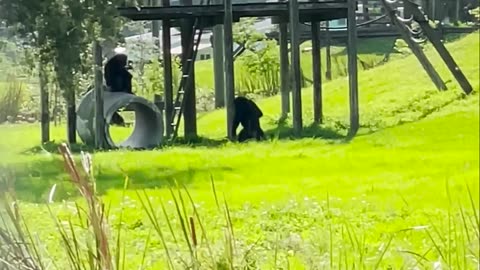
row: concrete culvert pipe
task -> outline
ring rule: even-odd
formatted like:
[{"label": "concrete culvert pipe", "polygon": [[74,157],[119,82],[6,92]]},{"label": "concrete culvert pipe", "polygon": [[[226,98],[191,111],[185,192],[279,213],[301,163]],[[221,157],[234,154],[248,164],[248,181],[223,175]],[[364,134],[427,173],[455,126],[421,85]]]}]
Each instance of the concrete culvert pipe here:
[{"label": "concrete culvert pipe", "polygon": [[[106,123],[105,129],[106,141],[109,147],[118,148],[150,148],[158,146],[162,142],[163,130],[164,128],[162,114],[156,105],[142,97],[124,93],[110,92],[104,91],[104,115]],[[90,90],[81,99],[77,109],[77,132],[84,143],[88,145],[95,145],[95,100],[94,91]],[[114,115],[120,108],[127,108],[135,112],[135,122],[133,131],[127,139],[117,144],[114,143],[111,137],[108,124]]]}]

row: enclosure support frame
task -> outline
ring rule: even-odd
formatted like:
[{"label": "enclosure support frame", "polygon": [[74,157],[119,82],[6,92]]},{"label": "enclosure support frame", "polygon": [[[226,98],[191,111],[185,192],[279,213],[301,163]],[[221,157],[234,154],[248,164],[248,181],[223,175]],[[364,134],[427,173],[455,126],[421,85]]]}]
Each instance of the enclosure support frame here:
[{"label": "enclosure support frame", "polygon": [[288,24],[282,21],[279,25],[279,39],[280,61],[280,69],[281,91],[281,118],[283,119],[287,118],[288,114],[290,111],[290,80],[289,76],[290,72],[289,70],[288,47]]},{"label": "enclosure support frame", "polygon": [[50,141],[50,124],[49,103],[49,99],[47,83],[47,74],[42,59],[39,62],[39,71],[38,76],[39,74],[40,92],[40,101],[41,123],[41,143],[45,143]]},{"label": "enclosure support frame", "polygon": [[292,94],[292,107],[293,125],[294,135],[298,137],[301,135],[303,126],[302,119],[302,110],[301,87],[301,76],[300,55],[299,20],[299,15],[298,0],[289,0],[289,16],[290,24],[291,58],[291,73],[293,89]]},{"label": "enclosure support frame", "polygon": [[411,50],[417,58],[428,75],[438,90],[443,91],[448,89],[445,84],[425,54],[417,43],[410,38],[410,33],[405,24],[398,19],[395,12],[385,0],[381,0],[383,6],[385,10],[393,24],[397,26],[403,38]]},{"label": "enclosure support frame", "polygon": [[326,30],[325,28],[325,33],[326,61],[326,66],[325,77],[327,81],[332,80],[331,63],[331,38],[329,28],[329,21],[326,21],[325,24]]},{"label": "enclosure support frame", "polygon": [[69,89],[71,90],[66,93],[67,113],[67,132],[68,144],[72,144],[76,143],[76,103],[75,90],[73,89]]},{"label": "enclosure support frame", "polygon": [[233,31],[232,29],[233,25],[232,0],[224,0],[224,67],[224,71],[225,77],[224,81],[225,85],[225,98],[227,125],[227,137],[231,140],[235,139],[234,138],[232,131],[235,110],[234,105],[235,92],[234,77],[234,68],[233,45]]},{"label": "enclosure support frame", "polygon": [[[214,75],[215,101],[215,108],[220,108],[225,106],[225,95],[224,68],[223,64],[224,59],[223,44],[224,39],[223,34],[224,28],[222,24],[218,24],[213,27],[213,61]],[[216,0],[216,4],[222,4],[222,0]]]},{"label": "enclosure support frame", "polygon": [[356,0],[349,0],[347,25],[348,39],[347,37],[348,43],[347,49],[348,55],[348,64],[349,86],[349,93],[350,115],[350,123],[349,136],[355,136],[359,128],[359,112],[358,89],[358,78],[357,55],[357,42],[356,19]]},{"label": "enclosure support frame", "polygon": [[[152,36],[154,40],[155,47],[157,51],[157,53],[160,53],[160,41],[159,37],[160,29],[160,21],[158,20],[154,20],[151,22],[152,24],[151,28],[152,32]],[[160,2],[160,0],[152,0],[152,6],[159,6]]]},{"label": "enclosure support frame", "polygon": [[435,48],[447,66],[450,71],[466,94],[470,94],[473,90],[473,88],[459,67],[438,36],[438,35],[430,25],[428,20],[424,16],[417,5],[409,1],[405,0],[405,6],[409,8],[413,15],[414,20],[419,24],[421,28]]},{"label": "enclosure support frame", "polygon": [[[184,139],[189,140],[197,137],[196,104],[195,81],[195,59],[191,59],[192,62],[190,68],[192,69],[190,72],[190,77],[185,85],[184,108],[183,116],[184,122]],[[194,47],[189,42],[194,42],[195,38],[194,19],[182,19],[181,28],[182,61],[182,65],[183,75],[188,73],[186,61],[189,61],[188,56],[193,56]],[[180,3],[186,6],[192,5],[192,0],[181,0]]]},{"label": "enclosure support frame", "polygon": [[[164,90],[165,109],[165,113],[166,137],[169,138],[173,133],[173,127],[170,122],[173,116],[174,105],[173,102],[173,80],[172,67],[171,44],[171,24],[170,20],[162,20],[162,40],[163,60]],[[170,1],[168,0],[162,0],[162,6],[170,6]]]},{"label": "enclosure support frame", "polygon": [[93,41],[94,65],[94,73],[95,81],[94,79],[95,103],[95,145],[96,149],[102,149],[106,146],[105,139],[105,126],[106,126],[104,114],[104,98],[103,83],[102,60],[102,47],[98,41]]},{"label": "enclosure support frame", "polygon": [[313,101],[314,119],[314,123],[322,124],[323,120],[322,88],[321,67],[321,55],[320,32],[320,22],[311,22],[312,42],[312,65],[313,72],[312,76],[313,80]]}]

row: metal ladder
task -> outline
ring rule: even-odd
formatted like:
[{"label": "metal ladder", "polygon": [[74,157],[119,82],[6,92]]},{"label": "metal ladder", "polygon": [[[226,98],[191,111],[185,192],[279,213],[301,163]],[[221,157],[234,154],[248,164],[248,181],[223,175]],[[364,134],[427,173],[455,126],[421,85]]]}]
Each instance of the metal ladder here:
[{"label": "metal ladder", "polygon": [[[170,119],[168,124],[173,127],[173,131],[171,137],[172,142],[178,135],[178,132],[182,115],[184,110],[185,102],[185,96],[190,93],[186,93],[186,87],[190,82],[192,77],[193,67],[200,43],[203,30],[200,26],[200,18],[196,17],[191,38],[191,41],[195,40],[195,42],[191,42],[191,47],[188,48],[187,53],[190,53],[193,46],[192,55],[188,55],[182,59],[182,74],[180,83],[174,103],[172,118]],[[210,4],[210,0],[207,0],[206,6]],[[201,1],[200,5],[203,5],[203,1]]]}]

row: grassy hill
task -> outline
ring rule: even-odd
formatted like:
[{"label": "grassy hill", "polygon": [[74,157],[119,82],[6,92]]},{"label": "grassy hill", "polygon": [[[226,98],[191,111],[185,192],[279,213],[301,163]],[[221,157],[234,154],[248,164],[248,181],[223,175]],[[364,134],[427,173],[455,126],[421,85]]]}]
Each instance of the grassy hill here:
[{"label": "grassy hill", "polygon": [[[324,85],[325,125],[309,127],[312,117],[312,89],[303,89],[305,135],[314,135],[318,138],[290,139],[290,118],[284,126],[276,123],[280,108],[280,98],[276,97],[258,101],[265,114],[261,125],[275,138],[268,142],[240,144],[222,142],[225,131],[225,110],[220,110],[203,115],[199,119],[200,134],[211,139],[202,145],[176,146],[157,151],[121,151],[94,153],[94,168],[98,191],[111,207],[111,225],[117,228],[122,204],[124,208],[121,230],[127,250],[127,269],[137,268],[140,263],[146,237],[151,236],[146,260],[153,269],[165,269],[166,260],[161,238],[154,232],[135,191],[147,189],[173,257],[190,258],[174,203],[167,186],[174,180],[187,186],[193,198],[209,239],[209,246],[202,240],[197,252],[204,270],[214,263],[228,269],[228,258],[234,258],[234,264],[249,269],[287,269],[331,269],[335,268],[396,269],[433,269],[436,264],[443,268],[475,269],[480,258],[478,241],[479,159],[479,42],[477,32],[449,45],[449,50],[475,88],[473,96],[465,97],[434,51],[427,52],[444,79],[449,79],[449,91],[438,93],[414,57],[407,57],[359,74],[361,129],[359,135],[350,141],[344,138],[348,122],[348,96],[347,79],[341,78]],[[44,202],[52,185],[58,184],[52,207],[62,220],[76,216],[74,201],[79,201],[77,192],[68,182],[59,157],[49,153],[21,153],[36,146],[39,136],[38,125],[1,126],[0,161],[16,172],[17,180],[15,186],[24,214],[51,252],[61,263],[64,255],[52,228]],[[228,255],[229,241],[224,226],[227,222],[222,211],[218,210],[210,182],[211,177],[215,182],[217,196],[228,203],[235,241],[235,255]],[[164,203],[176,237],[172,236],[160,206]],[[53,129],[53,138],[65,139],[63,126]],[[126,174],[130,178],[125,200],[122,190]],[[192,208],[187,206],[187,215],[193,215]]]},{"label": "grassy hill", "polygon": [[[461,91],[456,82],[434,50],[430,49],[427,54],[447,84],[449,91],[442,93],[438,92],[414,56],[410,56],[404,59],[395,60],[388,64],[374,69],[360,72],[359,77],[360,122],[363,128],[362,133],[396,125],[402,123],[416,121],[441,108],[454,100],[462,98]],[[342,78],[324,84],[323,88],[324,104],[325,127],[335,131],[344,132],[340,127],[348,125],[348,78]],[[448,45],[448,48],[464,73],[470,79],[473,86],[478,91],[479,42],[475,33],[459,41]],[[225,113],[222,109],[201,117],[199,121],[199,130],[202,135],[209,136],[225,136]],[[259,105],[267,116],[262,119],[262,125],[268,130],[276,131],[278,127],[275,123],[280,114],[280,97],[276,97],[259,101]],[[312,123],[313,115],[312,105],[313,101],[311,87],[303,90],[302,96],[304,125],[307,126]],[[289,121],[288,126],[292,126]]]}]

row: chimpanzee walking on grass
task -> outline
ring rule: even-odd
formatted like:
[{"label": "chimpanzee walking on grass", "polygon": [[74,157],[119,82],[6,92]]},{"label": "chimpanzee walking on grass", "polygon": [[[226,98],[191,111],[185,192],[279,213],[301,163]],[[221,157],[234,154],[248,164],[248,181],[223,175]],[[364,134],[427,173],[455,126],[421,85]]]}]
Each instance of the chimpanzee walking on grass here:
[{"label": "chimpanzee walking on grass", "polygon": [[[104,68],[104,76],[106,83],[108,91],[113,92],[122,92],[126,93],[133,94],[132,89],[132,76],[128,70],[132,69],[127,55],[123,53],[116,53],[112,58],[108,60]],[[125,122],[122,116],[115,112],[111,120],[111,124],[115,124],[121,126],[125,126]]]},{"label": "chimpanzee walking on grass", "polygon": [[263,115],[263,113],[257,105],[251,100],[245,97],[239,97],[234,98],[234,118],[232,126],[232,133],[235,138],[236,136],[236,131],[240,123],[243,128],[240,132],[238,136],[238,141],[242,142],[255,137],[256,140],[260,140],[264,138],[264,133],[260,126],[259,120]]}]

